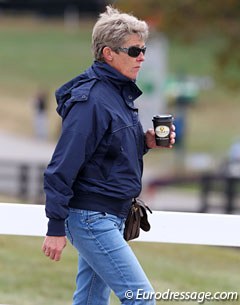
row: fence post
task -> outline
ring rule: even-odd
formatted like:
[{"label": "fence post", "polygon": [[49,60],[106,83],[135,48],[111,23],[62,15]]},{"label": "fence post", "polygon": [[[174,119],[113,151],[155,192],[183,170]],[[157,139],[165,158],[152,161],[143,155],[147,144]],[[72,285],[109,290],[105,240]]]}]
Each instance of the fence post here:
[{"label": "fence post", "polygon": [[226,201],[225,212],[230,214],[233,212],[234,208],[234,201],[236,193],[236,185],[237,179],[234,177],[227,177],[225,181],[226,182],[225,191]]},{"label": "fence post", "polygon": [[209,194],[211,187],[211,179],[210,175],[206,174],[202,176],[200,182],[200,187],[201,207],[199,212],[203,213],[207,212],[209,205],[208,200]]},{"label": "fence post", "polygon": [[37,169],[37,187],[36,194],[37,200],[38,202],[36,203],[40,204],[43,204],[44,202],[44,195],[43,182],[43,178],[45,167],[44,165],[39,165]]},{"label": "fence post", "polygon": [[21,199],[27,199],[28,193],[29,174],[29,166],[25,164],[21,164],[19,167],[19,187],[18,194]]}]

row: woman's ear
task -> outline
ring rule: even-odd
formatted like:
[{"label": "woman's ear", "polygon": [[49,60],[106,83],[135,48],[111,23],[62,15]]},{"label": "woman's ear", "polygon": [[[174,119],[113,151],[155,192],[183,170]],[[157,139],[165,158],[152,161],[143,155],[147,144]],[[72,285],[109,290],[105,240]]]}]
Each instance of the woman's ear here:
[{"label": "woman's ear", "polygon": [[104,47],[102,53],[105,60],[106,61],[108,62],[109,60],[109,62],[113,60],[112,49],[108,47]]}]

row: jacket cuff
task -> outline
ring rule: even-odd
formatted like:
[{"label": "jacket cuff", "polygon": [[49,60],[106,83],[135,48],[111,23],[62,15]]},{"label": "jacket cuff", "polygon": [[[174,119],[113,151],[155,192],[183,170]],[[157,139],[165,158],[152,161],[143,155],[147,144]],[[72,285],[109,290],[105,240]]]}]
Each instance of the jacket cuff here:
[{"label": "jacket cuff", "polygon": [[48,226],[48,230],[46,235],[49,236],[64,236],[66,235],[65,230],[65,222],[64,220],[50,219],[49,218]]}]

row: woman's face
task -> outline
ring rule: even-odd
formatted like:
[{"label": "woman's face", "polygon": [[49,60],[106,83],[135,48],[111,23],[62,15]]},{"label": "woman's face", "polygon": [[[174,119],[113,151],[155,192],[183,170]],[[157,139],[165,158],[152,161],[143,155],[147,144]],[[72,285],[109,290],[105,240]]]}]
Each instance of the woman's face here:
[{"label": "woman's face", "polygon": [[[117,53],[113,51],[111,53],[112,59],[111,61],[107,61],[108,63],[109,64],[125,76],[129,78],[130,79],[135,80],[137,77],[138,73],[145,58],[143,52],[139,52],[141,53],[136,57],[132,57],[130,56],[126,53],[122,51],[118,51],[118,53]],[[145,45],[143,40],[141,40],[137,34],[132,34],[134,35],[129,35],[128,38],[125,43],[120,47],[123,48],[128,48],[133,46],[136,47],[143,48]]]}]

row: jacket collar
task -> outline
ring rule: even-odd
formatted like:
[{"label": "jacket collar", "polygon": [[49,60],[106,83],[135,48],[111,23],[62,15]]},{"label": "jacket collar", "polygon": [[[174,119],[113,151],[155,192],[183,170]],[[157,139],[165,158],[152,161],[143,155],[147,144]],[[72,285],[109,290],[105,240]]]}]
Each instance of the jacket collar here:
[{"label": "jacket collar", "polygon": [[102,78],[106,78],[111,80],[116,83],[123,84],[131,83],[135,81],[133,81],[122,74],[117,70],[108,64],[104,62],[96,61],[95,60],[92,66],[92,67],[94,71],[98,76]]},{"label": "jacket collar", "polygon": [[127,95],[133,97],[130,99],[134,100],[142,94],[142,91],[139,89],[134,81],[128,78],[122,74],[117,70],[108,64],[104,62],[95,61],[92,66],[92,70],[94,71],[98,78],[107,79],[111,82],[116,86],[123,92],[124,98],[126,94]]}]

